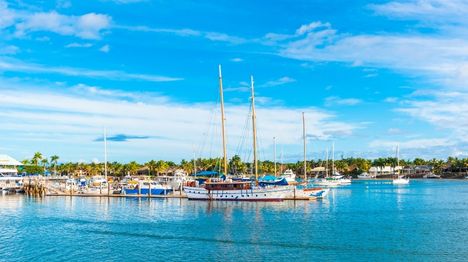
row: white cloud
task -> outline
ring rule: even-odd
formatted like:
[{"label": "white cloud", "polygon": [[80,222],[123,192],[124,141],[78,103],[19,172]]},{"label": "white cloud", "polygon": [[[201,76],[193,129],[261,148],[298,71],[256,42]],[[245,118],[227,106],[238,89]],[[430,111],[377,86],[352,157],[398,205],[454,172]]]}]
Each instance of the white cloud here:
[{"label": "white cloud", "polygon": [[48,31],[63,35],[68,35],[86,39],[97,39],[101,38],[101,33],[105,30],[109,28],[111,21],[111,17],[103,14],[90,13],[80,16],[69,16],[60,14],[54,11],[46,13],[35,13],[23,16],[16,24],[16,30],[15,34],[18,36],[23,36],[29,32],[40,31]]},{"label": "white cloud", "polygon": [[423,21],[436,21],[444,23],[452,22],[456,22],[458,23],[462,21],[468,22],[466,14],[468,11],[468,2],[464,0],[411,0],[409,1],[391,1],[387,3],[370,5],[370,8],[374,10],[377,14],[386,15],[392,17],[404,19],[417,19]]},{"label": "white cloud", "polygon": [[6,2],[0,0],[0,29],[8,27],[14,24],[16,18],[16,14],[12,10],[8,9],[8,6]]},{"label": "white cloud", "polygon": [[114,80],[121,80],[125,81],[132,80],[136,80],[152,82],[161,82],[176,81],[183,80],[179,78],[145,74],[129,73],[123,71],[111,70],[94,70],[79,68],[47,66],[38,64],[24,63],[20,61],[11,59],[2,59],[0,56],[0,71],[39,73],[57,74],[69,76],[75,76],[93,78],[98,78]]},{"label": "white cloud", "polygon": [[110,46],[106,44],[106,45],[103,46],[98,50],[105,53],[108,53],[110,50]]},{"label": "white cloud", "polygon": [[100,39],[103,32],[109,28],[111,24],[111,17],[104,14],[89,13],[77,16],[61,14],[55,11],[47,12],[35,12],[21,11],[9,8],[6,2],[0,0],[0,29],[4,28],[15,27],[15,36],[23,36],[31,32],[43,31],[56,33],[62,35],[79,37],[85,39]]},{"label": "white cloud", "polygon": [[388,97],[384,99],[384,102],[390,103],[394,103],[398,102],[399,99],[396,97]]},{"label": "white cloud", "polygon": [[7,45],[9,46],[0,47],[0,55],[12,55],[17,54],[20,50],[17,46],[11,45]]},{"label": "white cloud", "polygon": [[93,46],[93,44],[89,43],[77,43],[75,42],[73,43],[68,44],[64,47],[67,48],[89,48]]},{"label": "white cloud", "polygon": [[[454,87],[463,87],[468,80],[468,62],[463,58],[468,56],[468,41],[464,35],[457,36],[453,35],[447,36],[430,34],[426,35],[414,33],[408,34],[390,34],[386,33],[368,34],[357,34],[339,33],[332,29],[326,28],[317,28],[294,38],[290,38],[277,44],[280,48],[279,55],[286,57],[305,61],[322,62],[329,62],[329,61],[346,63],[353,66],[367,66],[389,68],[402,72],[427,78],[436,83]],[[295,31],[304,32],[300,28]]]},{"label": "white cloud", "polygon": [[182,37],[201,37],[212,41],[219,42],[224,42],[234,44],[240,44],[248,42],[249,40],[241,37],[230,35],[225,33],[217,32],[203,31],[195,30],[187,28],[179,29],[161,28],[157,28],[145,26],[134,26],[118,25],[114,25],[113,28],[131,31],[145,32],[160,33],[164,33],[176,35]]},{"label": "white cloud", "polygon": [[375,140],[368,145],[372,148],[395,148],[398,144],[401,149],[426,149],[436,147],[445,147],[454,145],[456,142],[450,139],[446,138],[428,138],[426,139],[416,139],[404,141]]},{"label": "white cloud", "polygon": [[[112,133],[118,133],[147,136],[161,137],[163,138],[129,142],[124,145],[115,145],[110,151],[116,158],[120,157],[129,160],[129,152],[136,158],[162,158],[178,160],[182,157],[191,157],[194,143],[199,147],[203,147],[204,136],[209,136],[214,146],[205,145],[204,155],[218,156],[220,152],[219,134],[214,131],[219,124],[219,117],[215,117],[218,105],[214,103],[181,103],[168,100],[157,95],[140,94],[133,92],[136,98],[131,100],[123,99],[121,94],[130,95],[125,92],[81,85],[81,91],[94,93],[84,96],[80,93],[69,93],[66,87],[61,87],[60,91],[4,81],[0,81],[2,92],[0,99],[0,117],[9,123],[0,132],[2,136],[8,136],[9,132],[15,132],[13,144],[21,140],[25,149],[32,150],[27,144],[34,140],[34,145],[55,145],[60,148],[51,149],[52,152],[62,155],[64,159],[90,159],[101,154],[101,145],[95,145],[91,141],[100,135],[104,126]],[[322,138],[351,135],[357,125],[336,121],[334,115],[314,108],[289,108],[267,105],[259,105],[257,111],[259,139],[264,147],[271,146],[271,136],[281,137],[282,144],[299,144],[301,135],[301,112],[306,111],[308,133],[312,136]],[[226,103],[226,118],[229,147],[229,155],[234,155],[241,140],[245,140],[245,122],[250,110],[248,103],[235,105]],[[147,100],[139,100],[138,96],[146,96]],[[211,152],[207,152],[209,147],[214,148]],[[98,151],[90,151],[94,146]],[[211,133],[206,132],[210,125]],[[47,138],[48,143],[40,142]],[[72,144],[73,150],[68,150]],[[281,122],[281,128],[277,127]]]},{"label": "white cloud", "polygon": [[335,96],[332,96],[325,98],[325,105],[328,106],[340,105],[349,106],[353,106],[362,103],[362,100],[355,98],[342,98]]},{"label": "white cloud", "polygon": [[398,128],[389,128],[387,131],[388,134],[391,135],[395,135],[402,134],[402,130]]},{"label": "white cloud", "polygon": [[233,58],[229,60],[232,62],[241,62],[245,61],[241,58]]},{"label": "white cloud", "polygon": [[286,84],[295,82],[297,81],[293,78],[286,76],[285,76],[278,79],[269,81],[259,86],[262,87],[272,87]]},{"label": "white cloud", "polygon": [[70,0],[57,0],[56,3],[56,7],[58,8],[62,8],[64,9],[69,8],[73,5],[72,4]]},{"label": "white cloud", "polygon": [[459,141],[468,142],[468,93],[455,91],[449,92],[435,91],[431,94],[430,92],[420,93],[423,97],[421,99],[416,93],[411,100],[407,100],[404,105],[396,110],[402,112],[417,119],[422,120],[442,130],[448,130],[452,134],[450,137],[451,141]]}]

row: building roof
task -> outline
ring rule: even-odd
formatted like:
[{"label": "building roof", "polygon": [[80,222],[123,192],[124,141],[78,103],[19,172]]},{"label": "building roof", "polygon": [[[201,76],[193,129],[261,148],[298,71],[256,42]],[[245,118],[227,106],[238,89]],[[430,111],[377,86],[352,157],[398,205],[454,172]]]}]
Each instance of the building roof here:
[{"label": "building roof", "polygon": [[19,166],[23,165],[22,163],[7,155],[1,155],[0,153],[0,166]]}]

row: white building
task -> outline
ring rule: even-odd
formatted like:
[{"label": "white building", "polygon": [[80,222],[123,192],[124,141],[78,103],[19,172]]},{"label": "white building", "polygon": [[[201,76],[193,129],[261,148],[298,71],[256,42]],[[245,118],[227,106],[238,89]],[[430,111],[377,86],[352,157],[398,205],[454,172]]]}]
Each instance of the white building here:
[{"label": "white building", "polygon": [[5,190],[7,191],[20,189],[22,186],[22,177],[17,176],[18,170],[17,172],[17,167],[23,164],[8,155],[0,155],[0,192]]},{"label": "white building", "polygon": [[373,176],[379,176],[390,175],[401,172],[401,170],[404,168],[401,166],[395,166],[397,167],[389,166],[380,167],[376,166],[374,166],[369,169],[369,173]]},{"label": "white building", "polygon": [[22,165],[22,163],[7,155],[0,155],[0,176],[16,176],[18,172],[17,169],[17,167]]}]

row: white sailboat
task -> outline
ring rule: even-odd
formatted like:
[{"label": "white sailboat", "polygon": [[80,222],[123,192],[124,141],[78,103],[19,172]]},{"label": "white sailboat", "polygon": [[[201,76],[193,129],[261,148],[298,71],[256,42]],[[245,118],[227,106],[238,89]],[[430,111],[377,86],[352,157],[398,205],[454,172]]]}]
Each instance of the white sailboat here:
[{"label": "white sailboat", "polygon": [[[276,187],[258,187],[258,167],[256,147],[257,147],[255,106],[254,85],[253,77],[251,75],[252,109],[253,146],[255,182],[249,181],[233,181],[229,179],[224,181],[220,180],[210,180],[201,186],[195,187],[184,187],[184,190],[189,200],[212,200],[235,201],[281,201],[290,194],[292,188],[288,186]],[[224,104],[221,67],[219,65],[219,84],[221,105],[223,153],[224,172],[227,176],[227,154],[226,149],[225,126]]]},{"label": "white sailboat", "polygon": [[306,184],[306,188],[302,189],[296,189],[295,195],[298,196],[308,198],[312,200],[315,199],[321,199],[327,196],[330,190],[329,188],[313,187],[308,187],[307,172],[307,142],[305,124],[305,114],[303,111],[302,115],[303,123],[303,147],[304,161],[303,163],[304,173]]},{"label": "white sailboat", "polygon": [[[405,178],[402,174],[401,176],[397,171],[397,177],[394,179],[393,179],[392,183],[395,185],[402,185],[409,184],[410,181],[409,178]],[[397,145],[396,149],[397,165],[396,165],[398,168],[399,164],[399,145]]]}]

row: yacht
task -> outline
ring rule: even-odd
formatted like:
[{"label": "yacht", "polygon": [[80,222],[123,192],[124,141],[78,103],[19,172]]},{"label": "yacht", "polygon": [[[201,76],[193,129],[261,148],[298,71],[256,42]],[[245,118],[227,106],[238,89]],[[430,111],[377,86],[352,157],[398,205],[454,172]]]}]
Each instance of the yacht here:
[{"label": "yacht", "polygon": [[394,179],[393,179],[392,183],[395,185],[400,185],[409,184],[409,180],[410,182],[409,178],[405,178],[404,176],[399,176],[398,178]]},{"label": "yacht", "polygon": [[83,191],[85,192],[83,193],[97,195],[103,194],[107,195],[109,192],[109,186],[108,182],[104,177],[100,176],[95,176],[91,178],[90,182],[87,187]]},{"label": "yacht", "polygon": [[[189,200],[212,200],[235,201],[281,201],[294,190],[289,186],[259,186],[258,179],[257,143],[256,119],[255,108],[255,97],[253,77],[251,75],[251,103],[253,138],[253,161],[255,180],[253,181],[234,181],[231,179],[209,179],[207,182],[200,186],[187,186],[183,188]],[[219,66],[219,82],[221,113],[223,152],[224,174],[228,175],[227,168],[227,156],[226,147],[225,126],[224,103],[222,81],[221,66]]]},{"label": "yacht", "polygon": [[283,174],[279,177],[286,179],[286,180],[289,184],[297,182],[296,181],[296,174],[290,169],[286,169],[288,170],[285,170]]},{"label": "yacht", "polygon": [[171,187],[167,185],[162,185],[162,184],[155,181],[138,181],[138,183],[130,183],[126,186],[124,187],[122,192],[127,195],[133,195],[137,194],[146,195],[166,195],[172,192],[173,191]]},{"label": "yacht", "polygon": [[364,172],[362,173],[357,176],[359,180],[360,179],[366,180],[367,179],[372,179],[376,177],[373,175],[368,174],[370,173]]},{"label": "yacht", "polygon": [[185,187],[184,190],[187,195],[187,198],[191,200],[208,200],[241,201],[281,201],[290,194],[291,190],[290,186],[268,187],[264,187],[256,186],[254,182],[230,181],[232,180],[222,181],[211,180],[198,187]]},{"label": "yacht", "polygon": [[428,179],[439,179],[442,177],[439,175],[435,174],[431,172],[432,173],[429,173],[423,176],[423,178]]}]

